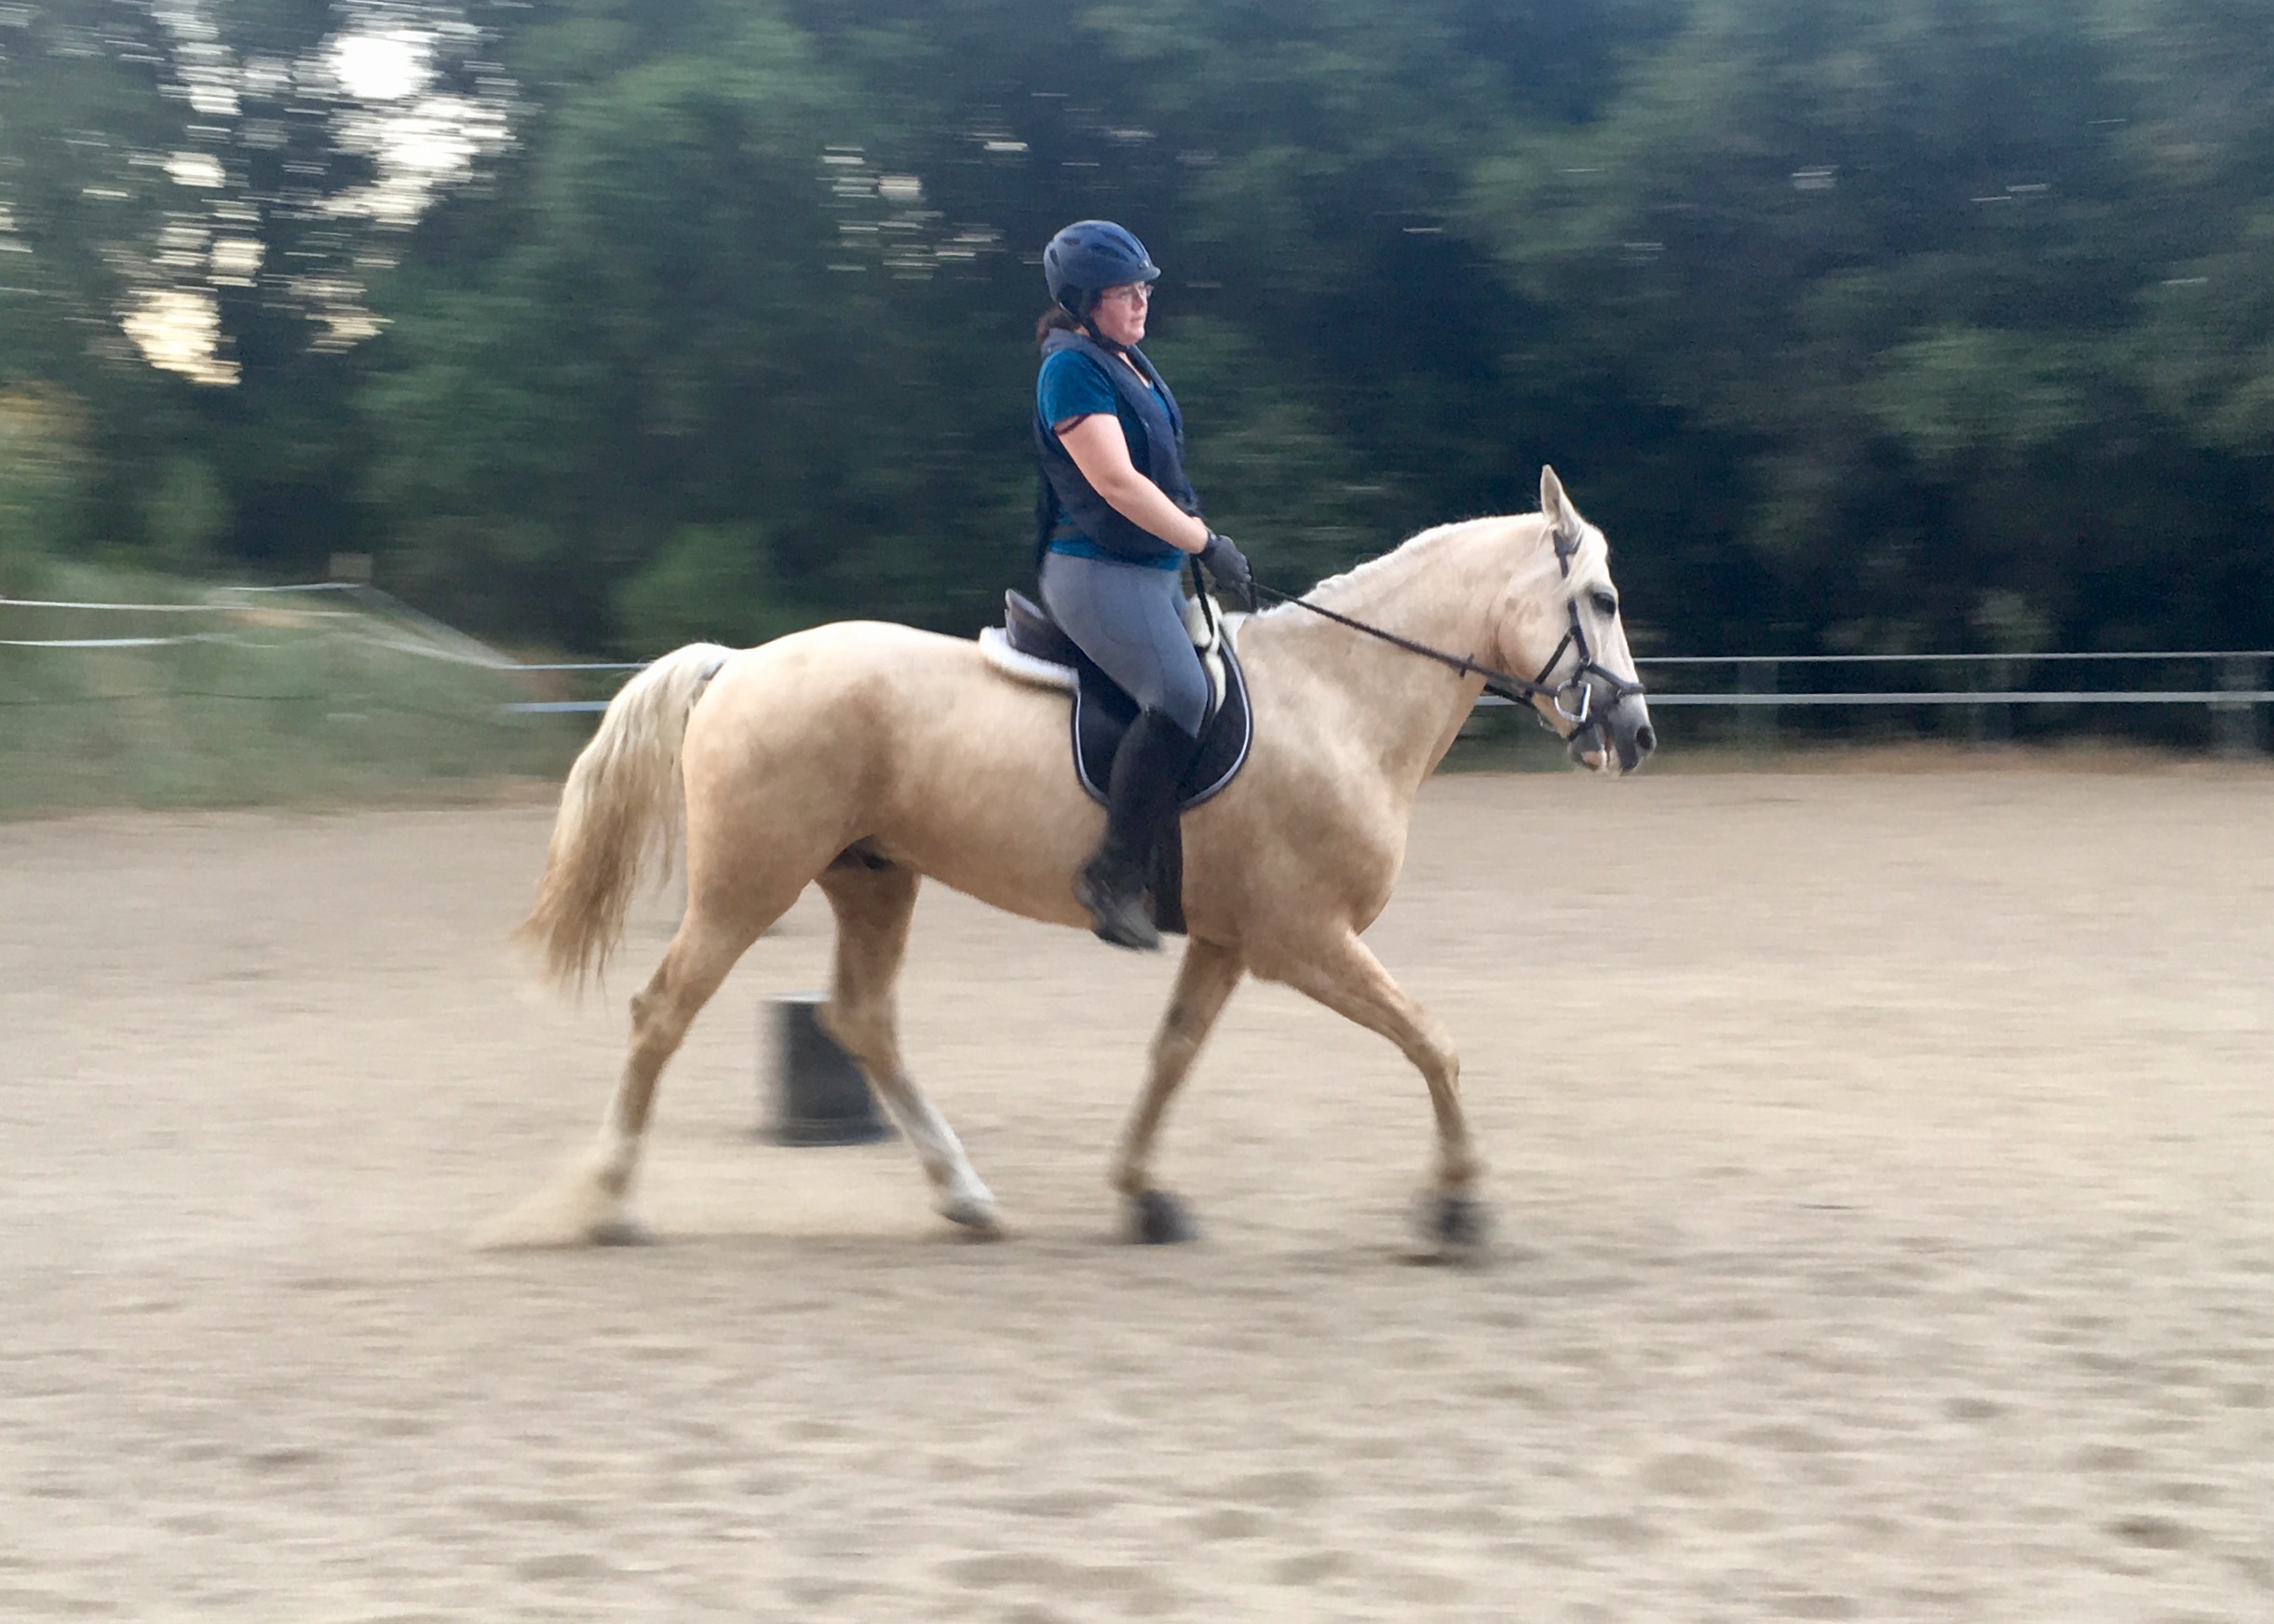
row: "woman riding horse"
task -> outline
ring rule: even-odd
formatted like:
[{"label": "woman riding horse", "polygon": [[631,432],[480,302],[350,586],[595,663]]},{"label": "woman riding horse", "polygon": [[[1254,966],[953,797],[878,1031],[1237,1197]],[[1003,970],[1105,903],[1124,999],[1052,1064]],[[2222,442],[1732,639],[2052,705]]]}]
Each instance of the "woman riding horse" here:
[{"label": "woman riding horse", "polygon": [[1225,595],[1253,608],[1251,568],[1238,548],[1200,519],[1198,496],[1183,468],[1183,419],[1173,395],[1142,350],[1154,283],[1161,274],[1138,238],[1112,222],[1084,221],[1065,227],[1048,244],[1043,265],[1053,304],[1036,326],[1041,352],[1034,429],[1041,477],[1037,506],[1040,593],[1054,620],[1093,662],[1137,701],[1141,710],[1118,749],[1108,782],[1106,833],[1074,886],[1098,937],[1116,945],[1157,951],[1161,941],[1142,900],[1157,836],[1173,813],[1178,783],[1196,754],[1209,700],[1208,683],[1182,617],[1183,564],[1196,556]]},{"label": "woman riding horse", "polygon": [[[920,886],[928,880],[1013,914],[1142,946],[1158,941],[1139,902],[1151,839],[1169,811],[1205,706],[1183,623],[1176,565],[1195,555],[1229,594],[1252,601],[1254,585],[1238,548],[1208,529],[1181,466],[1181,419],[1168,388],[1138,349],[1157,266],[1126,231],[1091,221],[1060,234],[1045,264],[1063,321],[1046,329],[1035,433],[1045,473],[1042,592],[1063,628],[1144,707],[1111,774],[1106,835],[1066,756],[1066,696],[995,670],[980,643],[872,620],[836,621],[739,651],[697,643],[657,658],[616,695],[565,782],[538,894],[522,931],[556,979],[580,983],[609,961],[643,877],[686,844],[686,908],[659,965],[631,1004],[631,1033],[597,1144],[552,1184],[487,1230],[493,1244],[619,1241],[641,1233],[628,1207],[663,1067],[740,956],[814,885],[836,915],[835,968],[820,1023],[846,1049],[918,1153],[941,1215],[981,1233],[996,1232],[996,1205],[949,1124],[905,1068],[895,996]],[[1240,778],[1189,817],[1183,844],[1185,954],[1113,1174],[1141,1239],[1189,1237],[1181,1204],[1155,1181],[1153,1157],[1166,1112],[1230,995],[1250,975],[1288,985],[1396,1044],[1426,1082],[1438,1132],[1431,1231],[1455,1252],[1481,1237],[1478,1175],[1450,1033],[1399,986],[1362,938],[1389,900],[1406,848],[1414,802],[1488,682],[1532,706],[1584,765],[1612,775],[1635,769],[1656,746],[1642,683],[1633,678],[1605,541],[1543,467],[1539,513],[1439,525],[1245,625],[1240,654],[1259,726]]]},{"label": "woman riding horse", "polygon": [[[850,1052],[918,1154],[942,1215],[982,1233],[995,1230],[995,1203],[950,1126],[905,1066],[895,996],[921,886],[928,881],[1028,919],[1073,927],[1089,922],[1071,882],[1094,846],[1100,818],[1066,759],[1067,697],[997,670],[979,642],[860,619],[817,627],[740,651],[697,643],[659,657],[619,691],[569,775],[525,935],[556,978],[580,983],[609,961],[643,874],[668,864],[684,824],[687,905],[668,950],[631,1006],[630,1040],[593,1150],[487,1233],[494,1243],[549,1244],[629,1238],[639,1232],[628,1206],[663,1067],[738,960],[811,886],[823,892],[836,919],[835,966],[821,1023]],[[1389,900],[1406,852],[1414,803],[1488,681],[1525,698],[1585,765],[1611,775],[1635,769],[1656,745],[1642,684],[1633,678],[1605,537],[1579,515],[1552,469],[1542,469],[1540,513],[1441,525],[1352,570],[1245,624],[1239,652],[1260,725],[1240,778],[1184,820],[1185,951],[1112,1177],[1143,1239],[1175,1239],[1191,1230],[1152,1166],[1164,1115],[1236,986],[1251,976],[1290,986],[1396,1044],[1426,1082],[1438,1130],[1432,1231],[1457,1251],[1479,1235],[1479,1162],[1459,1093],[1460,1061],[1445,1027],[1401,988],[1362,939]]]}]

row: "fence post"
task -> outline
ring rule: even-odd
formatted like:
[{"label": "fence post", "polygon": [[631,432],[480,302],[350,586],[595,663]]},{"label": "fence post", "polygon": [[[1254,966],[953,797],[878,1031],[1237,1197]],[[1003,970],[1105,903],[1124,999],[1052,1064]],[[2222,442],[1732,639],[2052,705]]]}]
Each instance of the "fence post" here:
[{"label": "fence post", "polygon": [[[2245,759],[2257,754],[2260,748],[2258,707],[2247,698],[2221,698],[2212,702],[2214,751],[2223,759]],[[2240,696],[2264,688],[2265,659],[2246,655],[2229,655],[2220,661],[2220,687],[2223,693]]]},{"label": "fence post", "polygon": [[[2010,703],[1984,703],[1969,706],[1970,743],[1977,749],[2010,743],[2011,710]],[[2004,695],[2013,687],[2013,661],[2000,658],[1975,663],[1976,674],[1969,675],[1969,685],[1972,691]]]},{"label": "fence post", "polygon": [[[1757,757],[1772,753],[1776,739],[1776,705],[1766,702],[1746,705],[1742,735],[1747,754]],[[1749,695],[1775,695],[1779,690],[1778,662],[1773,659],[1748,658],[1740,662],[1740,692]]]}]

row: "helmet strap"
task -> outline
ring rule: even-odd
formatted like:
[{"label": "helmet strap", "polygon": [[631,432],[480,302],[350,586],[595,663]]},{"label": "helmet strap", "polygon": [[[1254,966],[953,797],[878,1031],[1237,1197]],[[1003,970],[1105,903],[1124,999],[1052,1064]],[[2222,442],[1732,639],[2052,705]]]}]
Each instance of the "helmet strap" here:
[{"label": "helmet strap", "polygon": [[1108,337],[1103,333],[1097,326],[1092,316],[1085,315],[1080,318],[1082,328],[1087,336],[1103,347],[1114,353],[1125,356],[1129,353],[1129,346]]}]

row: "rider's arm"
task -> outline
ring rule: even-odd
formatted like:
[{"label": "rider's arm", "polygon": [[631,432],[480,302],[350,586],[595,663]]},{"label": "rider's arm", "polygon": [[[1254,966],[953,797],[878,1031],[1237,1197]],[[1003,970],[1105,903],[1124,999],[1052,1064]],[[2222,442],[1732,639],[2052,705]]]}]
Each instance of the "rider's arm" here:
[{"label": "rider's arm", "polygon": [[1114,413],[1095,413],[1060,421],[1052,428],[1088,482],[1117,512],[1146,532],[1188,553],[1198,553],[1206,546],[1210,532],[1204,521],[1182,511],[1152,480],[1133,467],[1121,423]]}]

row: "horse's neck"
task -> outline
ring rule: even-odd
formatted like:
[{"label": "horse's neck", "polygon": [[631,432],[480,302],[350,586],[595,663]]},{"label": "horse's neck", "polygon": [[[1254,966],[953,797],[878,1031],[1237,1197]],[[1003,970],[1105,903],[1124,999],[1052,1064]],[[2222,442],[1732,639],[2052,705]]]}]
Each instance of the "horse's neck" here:
[{"label": "horse's neck", "polygon": [[[1335,735],[1378,759],[1390,780],[1416,787],[1442,755],[1481,689],[1482,679],[1290,605],[1250,629],[1271,633],[1263,643],[1304,671],[1305,681],[1332,697]],[[1487,520],[1428,533],[1392,553],[1323,584],[1310,596],[1323,607],[1455,657],[1491,663],[1491,616],[1523,549],[1508,526],[1523,521]]]}]

